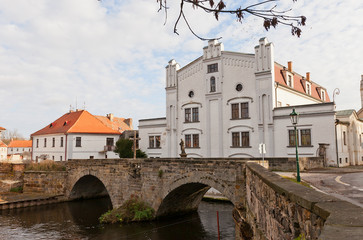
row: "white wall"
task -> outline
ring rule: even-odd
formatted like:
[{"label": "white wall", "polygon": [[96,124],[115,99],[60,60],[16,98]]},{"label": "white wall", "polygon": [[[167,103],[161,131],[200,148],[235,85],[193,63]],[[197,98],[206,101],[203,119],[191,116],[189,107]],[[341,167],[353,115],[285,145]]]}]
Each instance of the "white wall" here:
[{"label": "white wall", "polygon": [[[317,151],[320,143],[330,144],[327,148],[327,163],[330,165],[336,165],[336,154],[335,131],[334,132],[335,124],[335,107],[333,103],[324,103],[322,104],[316,104],[295,106],[296,111],[299,115],[299,120],[297,126],[297,130],[306,129],[311,129],[311,146],[302,147],[299,143],[298,152],[300,157],[313,157],[317,156]],[[278,144],[275,144],[275,157],[296,157],[295,147],[289,147],[288,130],[294,129],[289,116],[293,107],[283,107],[274,109],[274,128],[275,136],[274,141]],[[301,139],[300,132],[299,134],[299,139]]]},{"label": "white wall", "polygon": [[[37,136],[33,137],[33,155],[32,159],[34,160],[44,154],[48,155],[48,159],[58,161],[64,161],[70,159],[89,159],[92,155],[94,159],[98,159],[111,158],[118,158],[118,155],[112,151],[104,151],[106,144],[106,138],[113,138],[115,144],[119,138],[119,135],[93,134],[55,134],[53,135],[49,135]],[[76,137],[81,137],[81,147],[76,147]],[[60,146],[61,141],[61,137],[63,137],[63,147]],[[44,141],[45,137],[47,140],[47,144],[44,148]],[[39,139],[39,148],[36,147],[37,139]],[[54,148],[52,142],[53,138],[55,138],[55,143]]]},{"label": "white wall", "polygon": [[[168,157],[168,149],[166,125],[166,118],[158,118],[160,119],[156,119],[140,120],[139,123],[139,148],[146,153],[148,157],[154,158],[159,157]],[[160,148],[149,148],[149,137],[152,136],[161,136]]]},{"label": "white wall", "polygon": [[284,106],[303,105],[308,104],[321,103],[321,101],[315,99],[302,93],[300,93],[286,87],[279,85],[276,90],[276,100],[282,104],[281,106],[284,107]]}]

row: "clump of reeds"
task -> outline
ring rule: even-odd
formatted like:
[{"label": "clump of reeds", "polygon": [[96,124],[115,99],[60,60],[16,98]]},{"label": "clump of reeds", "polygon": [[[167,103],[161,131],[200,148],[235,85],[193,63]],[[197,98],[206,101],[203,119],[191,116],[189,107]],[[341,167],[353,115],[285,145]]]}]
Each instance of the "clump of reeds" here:
[{"label": "clump of reeds", "polygon": [[52,160],[44,160],[38,163],[32,163],[28,164],[25,168],[26,171],[65,171],[66,169],[64,165],[60,163],[56,162]]}]

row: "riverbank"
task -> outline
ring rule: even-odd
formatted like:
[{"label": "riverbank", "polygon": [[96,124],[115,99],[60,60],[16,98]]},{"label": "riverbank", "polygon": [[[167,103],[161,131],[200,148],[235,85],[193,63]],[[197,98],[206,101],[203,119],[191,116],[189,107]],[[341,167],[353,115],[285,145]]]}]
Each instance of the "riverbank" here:
[{"label": "riverbank", "polygon": [[64,201],[63,200],[63,195],[53,195],[49,194],[33,193],[26,193],[6,192],[2,192],[4,193],[0,193],[0,210],[19,208],[42,205],[47,204],[52,204],[56,203]]}]

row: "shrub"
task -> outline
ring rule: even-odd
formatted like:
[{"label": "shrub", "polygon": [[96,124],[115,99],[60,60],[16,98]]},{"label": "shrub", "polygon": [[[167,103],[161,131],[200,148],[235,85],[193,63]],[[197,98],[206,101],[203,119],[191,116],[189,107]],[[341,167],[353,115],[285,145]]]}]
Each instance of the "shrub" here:
[{"label": "shrub", "polygon": [[154,217],[154,209],[149,206],[148,204],[143,201],[142,201],[137,198],[130,198],[132,199],[126,201],[122,206],[116,209],[111,210],[102,215],[99,219],[100,223],[126,223],[138,221],[143,221],[152,220]]},{"label": "shrub", "polygon": [[21,186],[17,187],[15,187],[10,189],[10,192],[14,192],[21,193],[23,192],[23,187]]},{"label": "shrub", "polygon": [[55,162],[52,160],[44,160],[39,163],[31,163],[26,166],[25,170],[28,171],[64,171],[67,169],[61,163]]}]

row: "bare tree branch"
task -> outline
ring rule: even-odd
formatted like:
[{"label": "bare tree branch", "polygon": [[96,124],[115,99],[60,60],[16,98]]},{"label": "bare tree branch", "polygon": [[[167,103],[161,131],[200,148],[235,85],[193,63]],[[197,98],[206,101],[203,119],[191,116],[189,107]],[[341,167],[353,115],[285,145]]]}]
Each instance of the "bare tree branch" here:
[{"label": "bare tree branch", "polygon": [[[180,5],[179,14],[175,23],[174,28],[174,33],[178,35],[177,27],[181,19],[183,19],[194,36],[202,40],[210,40],[207,38],[203,38],[198,35],[193,30],[184,12],[184,3],[191,5],[195,9],[201,9],[208,13],[212,13],[218,22],[219,18],[219,15],[228,13],[236,16],[238,22],[242,23],[242,19],[244,19],[245,14],[253,15],[254,16],[263,19],[263,27],[268,31],[272,25],[275,29],[278,24],[290,26],[292,35],[300,36],[302,31],[298,26],[304,26],[306,22],[306,16],[292,16],[287,14],[293,9],[280,11],[276,9],[278,5],[275,5],[267,10],[265,7],[272,2],[277,2],[280,0],[267,0],[245,7],[244,8],[240,7],[236,9],[227,9],[227,7],[224,0],[220,0],[216,3],[212,0],[180,0]],[[166,15],[168,9],[166,6],[168,0],[156,0],[159,4],[160,9],[158,10],[164,9]],[[293,0],[291,1],[295,2],[298,0]]]}]

